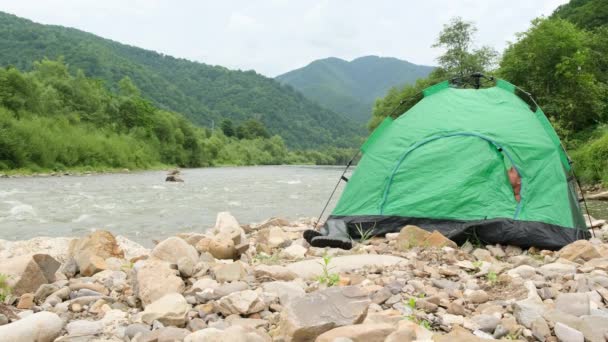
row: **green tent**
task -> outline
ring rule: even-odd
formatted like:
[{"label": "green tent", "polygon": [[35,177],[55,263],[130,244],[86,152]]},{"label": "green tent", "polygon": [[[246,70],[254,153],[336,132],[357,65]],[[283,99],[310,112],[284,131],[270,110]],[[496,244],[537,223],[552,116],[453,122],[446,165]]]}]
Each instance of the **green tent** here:
[{"label": "green tent", "polygon": [[[424,90],[422,100],[394,121],[389,117],[375,130],[362,147],[363,156],[347,184],[338,203],[320,233],[309,231],[305,236],[313,245],[349,248],[349,238],[359,238],[361,233],[373,229],[373,236],[396,232],[406,225],[413,224],[428,230],[437,230],[459,244],[471,238],[485,242],[556,249],[588,235],[579,204],[575,179],[572,175],[570,163],[557,135],[542,111],[527,94],[504,80],[497,80],[494,87],[478,89],[456,87],[447,80]],[[511,171],[520,182],[517,190],[509,178]]]}]

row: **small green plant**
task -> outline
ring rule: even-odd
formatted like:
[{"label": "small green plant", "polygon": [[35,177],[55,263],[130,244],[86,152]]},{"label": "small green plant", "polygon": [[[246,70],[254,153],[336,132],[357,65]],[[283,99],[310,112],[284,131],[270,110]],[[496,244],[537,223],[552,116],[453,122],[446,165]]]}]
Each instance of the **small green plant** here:
[{"label": "small green plant", "polygon": [[489,271],[486,276],[486,278],[491,284],[495,284],[498,280],[497,275],[494,271]]},{"label": "small green plant", "polygon": [[262,264],[276,264],[280,261],[279,256],[279,255],[275,253],[276,254],[269,255],[265,253],[257,253],[253,258],[254,262],[256,262]]},{"label": "small green plant", "polygon": [[323,261],[319,263],[322,267],[322,274],[316,279],[322,284],[326,284],[330,286],[338,285],[340,278],[339,274],[335,273],[330,273],[331,267],[329,267],[332,257],[326,254],[322,258]]},{"label": "small green plant", "polygon": [[12,289],[8,283],[8,278],[9,280],[10,276],[5,274],[0,273],[0,302],[4,302],[8,296],[12,293]]},{"label": "small green plant", "polygon": [[417,298],[411,297],[408,302],[408,306],[412,309],[416,309],[416,299]]},{"label": "small green plant", "polygon": [[368,229],[364,229],[362,225],[360,224],[355,224],[355,227],[360,237],[359,241],[360,242],[358,243],[365,244],[369,241],[376,226],[376,222],[372,227]]},{"label": "small green plant", "polygon": [[423,320],[418,323],[418,324],[424,328],[428,330],[429,330],[433,329],[431,328],[431,324],[430,322],[426,320]]},{"label": "small green plant", "polygon": [[405,317],[412,322],[428,330],[432,330],[432,328],[431,324],[428,320],[420,319],[414,315],[412,314]]},{"label": "small green plant", "polygon": [[480,269],[483,264],[483,262],[481,261],[474,261],[476,262],[472,262],[472,264],[475,268]]}]

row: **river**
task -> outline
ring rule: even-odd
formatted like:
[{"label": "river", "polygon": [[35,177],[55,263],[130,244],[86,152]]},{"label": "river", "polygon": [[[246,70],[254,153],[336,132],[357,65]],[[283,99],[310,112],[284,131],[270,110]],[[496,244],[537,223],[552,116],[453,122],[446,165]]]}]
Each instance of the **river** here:
[{"label": "river", "polygon": [[[56,177],[25,177],[0,179],[0,239],[19,240],[40,236],[81,236],[94,229],[102,228],[127,237],[146,246],[152,246],[152,239],[159,239],[185,231],[203,231],[214,225],[217,212],[229,211],[242,223],[258,222],[274,216],[292,219],[300,217],[317,217],[341,174],[343,167],[301,166],[263,166],[259,167],[228,167],[181,170],[184,183],[165,183],[165,172],[156,171],[120,174]],[[599,218],[608,218],[608,203],[590,203],[591,214]],[[341,186],[329,207],[330,211],[342,190]]]},{"label": "river", "polygon": [[229,211],[242,223],[258,222],[274,216],[292,219],[300,217],[314,217],[318,215],[341,174],[343,167],[301,166],[261,166],[257,167],[234,167],[187,169],[182,170],[183,183],[164,182],[166,172],[155,171],[119,174],[55,177],[25,177],[0,179],[0,239],[16,240],[27,239],[37,236],[79,236],[97,228],[106,229],[147,246],[152,245],[152,239],[159,239],[185,231],[203,231],[214,225],[216,214],[221,211]]}]

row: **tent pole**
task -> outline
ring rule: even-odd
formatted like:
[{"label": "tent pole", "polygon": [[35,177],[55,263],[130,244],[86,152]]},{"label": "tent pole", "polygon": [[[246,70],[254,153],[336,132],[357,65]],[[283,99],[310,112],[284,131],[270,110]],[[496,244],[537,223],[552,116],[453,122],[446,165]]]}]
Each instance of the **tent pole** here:
[{"label": "tent pole", "polygon": [[348,181],[345,175],[347,171],[352,164],[355,159],[359,154],[359,149],[356,153],[350,160],[347,164],[342,173],[342,174],[339,179],[329,197],[318,218],[315,224],[315,227],[319,225],[322,217],[337,189],[342,180]]},{"label": "tent pole", "polygon": [[[582,197],[584,208],[585,206],[585,211],[587,215],[587,218],[589,222],[589,226],[588,230],[591,230],[591,233],[594,238],[596,237],[592,225],[591,217],[588,208],[585,196],[579,180],[575,173],[574,168],[571,168],[573,176],[576,181],[578,187]],[[578,235],[577,233],[577,237],[578,239]]]}]

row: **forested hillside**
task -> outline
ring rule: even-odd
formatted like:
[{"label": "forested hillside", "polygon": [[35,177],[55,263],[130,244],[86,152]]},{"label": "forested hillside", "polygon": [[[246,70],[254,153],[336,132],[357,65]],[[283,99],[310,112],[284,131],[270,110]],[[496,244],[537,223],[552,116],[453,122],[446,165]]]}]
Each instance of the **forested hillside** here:
[{"label": "forested hillside", "polygon": [[72,72],[80,68],[88,76],[102,80],[111,90],[119,90],[118,82],[127,75],[141,91],[142,96],[162,109],[180,112],[197,124],[211,127],[213,120],[217,126],[222,119],[227,118],[238,124],[248,119],[257,119],[265,125],[270,133],[281,135],[289,146],[300,148],[316,147],[325,145],[350,146],[358,144],[362,130],[342,116],[319,106],[292,89],[253,71],[236,71],[177,58],[122,44],[74,29],[59,26],[41,25],[0,11],[0,66],[14,66],[21,70],[32,70],[35,62],[44,58],[55,59],[62,57]]},{"label": "forested hillside", "polygon": [[262,123],[252,119],[235,126],[239,136],[227,137],[220,128],[212,131],[194,125],[182,115],[157,108],[141,96],[140,92],[129,78],[124,78],[118,82],[118,89],[116,93],[110,91],[98,80],[87,78],[81,70],[72,75],[65,64],[60,61],[43,60],[35,63],[32,71],[24,73],[14,68],[0,68],[0,171],[11,170],[31,171],[76,169],[97,170],[112,168],[124,168],[139,169],[165,165],[177,165],[187,167],[219,165],[238,165],[308,163],[328,164],[343,162],[351,155],[352,151],[329,148],[322,151],[289,151],[279,135],[270,137]]},{"label": "forested hillside", "polygon": [[592,29],[603,26],[608,25],[608,1],[604,0],[572,0],[568,3],[560,6],[554,13],[552,17],[565,19],[575,24],[581,28],[588,29]]},{"label": "forested hillside", "polygon": [[434,67],[418,65],[394,58],[371,56],[365,56],[353,60],[349,62],[338,58],[330,58],[317,60],[302,68],[294,70],[276,77],[280,82],[291,85],[309,98],[336,112],[344,114],[360,124],[368,121],[374,103],[377,98],[384,96],[390,88],[414,83],[417,79],[427,77]]}]

